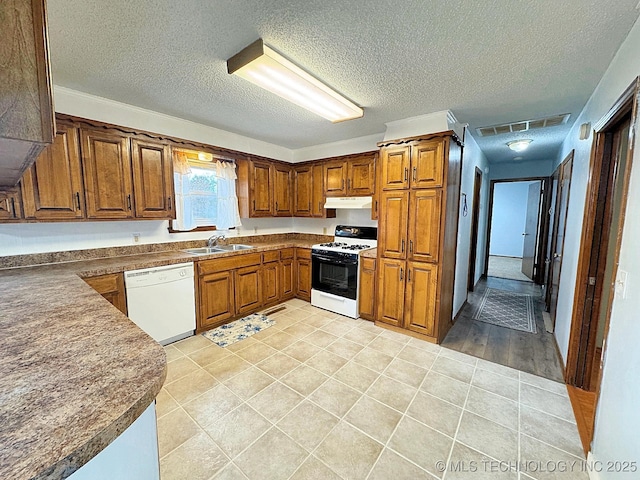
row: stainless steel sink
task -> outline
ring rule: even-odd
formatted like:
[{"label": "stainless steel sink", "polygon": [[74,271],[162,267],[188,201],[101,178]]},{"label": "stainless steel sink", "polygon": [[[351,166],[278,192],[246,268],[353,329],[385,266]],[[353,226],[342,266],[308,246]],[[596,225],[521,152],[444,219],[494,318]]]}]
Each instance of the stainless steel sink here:
[{"label": "stainless steel sink", "polygon": [[253,246],[240,244],[232,244],[228,245],[222,245],[215,248],[221,249],[225,251],[233,251],[246,250],[254,248]]},{"label": "stainless steel sink", "polygon": [[206,255],[218,253],[222,253],[228,251],[217,247],[211,247],[213,248],[206,247],[202,247],[200,248],[195,248],[183,250],[184,252],[195,255]]}]

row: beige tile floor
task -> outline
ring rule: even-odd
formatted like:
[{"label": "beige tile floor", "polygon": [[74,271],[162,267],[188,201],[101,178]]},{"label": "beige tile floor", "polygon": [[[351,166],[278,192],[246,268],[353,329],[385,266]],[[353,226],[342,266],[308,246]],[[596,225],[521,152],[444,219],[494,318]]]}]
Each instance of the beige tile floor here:
[{"label": "beige tile floor", "polygon": [[[158,431],[162,480],[261,479],[435,479],[588,479],[580,467],[584,458],[570,403],[564,385],[377,327],[368,321],[350,319],[324,311],[297,299],[286,302],[286,311],[273,315],[276,325],[223,350],[199,335],[166,347],[168,366],[167,380],[157,400]],[[443,473],[441,464],[449,466]]]}]

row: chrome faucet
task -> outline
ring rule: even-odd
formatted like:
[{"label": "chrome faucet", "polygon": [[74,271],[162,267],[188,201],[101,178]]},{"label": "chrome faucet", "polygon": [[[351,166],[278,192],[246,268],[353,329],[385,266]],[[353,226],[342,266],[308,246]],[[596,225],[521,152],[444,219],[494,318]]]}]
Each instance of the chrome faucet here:
[{"label": "chrome faucet", "polygon": [[219,241],[224,240],[226,239],[225,235],[213,235],[208,239],[207,244],[208,242],[208,247],[211,248],[217,245]]}]

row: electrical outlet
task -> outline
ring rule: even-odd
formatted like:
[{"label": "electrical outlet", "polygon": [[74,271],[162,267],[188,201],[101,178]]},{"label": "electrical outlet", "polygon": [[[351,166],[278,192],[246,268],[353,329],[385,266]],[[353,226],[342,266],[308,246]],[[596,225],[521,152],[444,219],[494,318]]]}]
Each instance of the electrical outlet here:
[{"label": "electrical outlet", "polygon": [[254,227],[254,234],[257,234],[258,232],[258,227]]},{"label": "electrical outlet", "polygon": [[326,235],[327,233],[327,227],[323,227],[323,234]]},{"label": "electrical outlet", "polygon": [[133,237],[134,243],[138,243],[140,239],[140,233],[133,233]]}]

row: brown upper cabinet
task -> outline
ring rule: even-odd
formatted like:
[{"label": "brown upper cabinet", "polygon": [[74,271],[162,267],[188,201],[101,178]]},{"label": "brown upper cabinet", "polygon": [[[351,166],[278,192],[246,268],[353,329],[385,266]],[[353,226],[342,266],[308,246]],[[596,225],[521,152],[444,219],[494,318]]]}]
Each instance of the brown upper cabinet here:
[{"label": "brown upper cabinet", "polygon": [[265,217],[274,216],[275,211],[274,192],[274,176],[272,163],[268,161],[249,159],[241,159],[237,161],[237,189],[239,204],[239,209],[241,218]]},{"label": "brown upper cabinet", "polygon": [[328,210],[324,208],[325,200],[324,187],[323,189],[324,176],[323,165],[319,163],[296,166],[294,172],[294,190],[295,194],[294,207],[294,216],[299,217],[330,218],[334,218],[336,214],[335,208]]},{"label": "brown upper cabinet", "polygon": [[291,166],[280,164],[276,164],[274,167],[274,201],[275,199],[274,211],[276,216],[280,216],[289,217],[293,215],[294,208],[293,183],[293,171]]},{"label": "brown upper cabinet", "polygon": [[79,136],[77,128],[58,121],[55,142],[43,151],[32,166],[26,171],[21,181],[25,218],[41,220],[59,220],[85,218],[85,199],[79,148]]},{"label": "brown upper cabinet", "polygon": [[375,173],[376,153],[370,153],[352,157],[339,159],[332,159],[327,162],[324,167],[324,180],[326,196],[372,196],[375,191]]},{"label": "brown upper cabinet", "polygon": [[441,187],[443,183],[443,166],[442,162],[444,143],[442,139],[430,139],[432,140],[417,141],[407,145],[391,146],[382,149],[381,166],[381,190],[393,190],[413,188],[428,188]]},{"label": "brown upper cabinet", "polygon": [[174,201],[174,187],[170,145],[155,141],[133,138],[131,141],[133,184],[135,203],[135,218],[156,218],[160,219],[175,218]]},{"label": "brown upper cabinet", "polygon": [[0,187],[12,187],[16,185],[25,171],[35,160],[46,145],[53,143],[55,122],[53,115],[45,6],[44,0],[1,0],[0,5],[0,16],[2,27],[0,31],[0,82],[2,94],[0,101],[0,151],[2,151],[2,164],[0,168]]},{"label": "brown upper cabinet", "polygon": [[82,155],[87,207],[87,218],[94,219],[125,219],[133,217],[133,193],[131,173],[131,159],[128,136],[113,131],[103,130],[81,129]]}]

